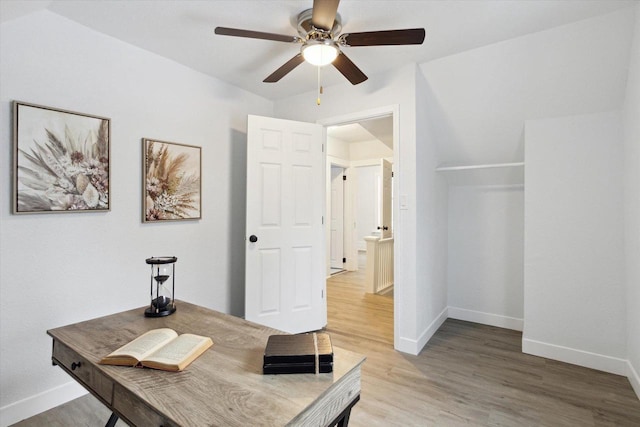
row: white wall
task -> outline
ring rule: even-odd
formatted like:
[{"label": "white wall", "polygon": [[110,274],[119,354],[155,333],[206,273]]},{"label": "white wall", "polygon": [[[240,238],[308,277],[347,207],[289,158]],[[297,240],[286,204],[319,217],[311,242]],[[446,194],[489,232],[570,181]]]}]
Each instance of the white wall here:
[{"label": "white wall", "polygon": [[524,189],[522,185],[507,186],[451,186],[448,195],[448,267],[447,272],[449,317],[518,330],[522,330],[524,304],[523,261],[524,237]]},{"label": "white wall", "polygon": [[527,121],[525,131],[525,213],[524,280],[525,290],[523,352],[534,354],[619,374],[626,374],[626,355],[627,325],[624,278],[623,215],[623,158],[620,114],[614,112]]},{"label": "white wall", "polygon": [[[418,306],[417,323],[421,332],[418,341],[422,347],[430,339],[447,317],[447,285],[446,281],[447,255],[447,223],[448,219],[447,184],[445,177],[435,170],[442,161],[436,129],[439,125],[435,111],[436,106],[426,80],[420,71],[416,69],[416,101],[415,105],[416,117],[416,147],[415,156],[417,165],[416,174],[417,189],[416,208],[417,225],[416,230],[416,272],[417,282],[415,300]],[[400,205],[404,204],[400,193]]]},{"label": "white wall", "polygon": [[[424,282],[429,280],[430,275],[418,276],[416,262],[442,276],[440,281],[444,287],[446,266],[443,261],[446,255],[432,256],[416,246],[419,229],[434,226],[431,222],[417,222],[417,210],[422,198],[428,197],[430,193],[418,192],[418,187],[435,185],[428,181],[436,178],[430,175],[422,182],[418,182],[417,172],[418,168],[428,168],[431,164],[423,164],[416,158],[417,131],[416,116],[416,65],[409,65],[382,75],[372,76],[365,82],[356,86],[346,84],[326,88],[321,106],[315,104],[316,97],[313,91],[297,96],[277,101],[275,105],[275,112],[278,117],[311,122],[334,119],[391,106],[397,106],[399,113],[399,143],[394,152],[394,167],[397,174],[394,180],[398,196],[394,209],[394,218],[399,232],[395,234],[396,264],[395,275],[396,283],[394,298],[396,316],[395,331],[396,349],[417,354],[428,340],[433,321],[446,307],[446,290],[442,291],[444,298],[431,296]],[[420,144],[432,145],[433,141],[424,138]],[[399,209],[400,201],[405,201],[405,208]],[[429,201],[429,206],[439,205],[434,201]],[[443,242],[429,242],[435,246]]]},{"label": "white wall", "polygon": [[328,136],[327,137],[327,156],[336,158],[344,160],[348,162],[350,159],[350,144],[342,140]]},{"label": "white wall", "polygon": [[635,7],[635,31],[632,48],[625,103],[623,111],[624,135],[624,185],[625,191],[624,195],[625,253],[626,266],[625,266],[627,293],[627,347],[629,366],[627,374],[637,394],[640,398],[640,119],[640,3]]},{"label": "white wall", "polygon": [[365,141],[353,143],[350,144],[350,157],[352,161],[365,161],[375,159],[379,162],[379,159],[385,158],[392,159],[393,157],[393,150],[391,149],[382,142],[378,140],[373,140],[371,141]]},{"label": "white wall", "polygon": [[[244,303],[244,242],[246,127],[246,114],[272,115],[272,103],[157,56],[95,32],[45,10],[3,23],[0,28],[0,145],[0,166],[3,188],[0,192],[0,378],[0,424],[6,425],[56,405],[83,392],[60,368],[51,366],[51,340],[46,334],[47,329],[148,304],[148,270],[144,258],[156,255],[177,255],[176,297],[226,312],[242,316]],[[111,212],[105,213],[11,215],[11,100],[19,100],[111,118]],[[202,146],[202,220],[149,225],[141,223],[141,140],[146,137]]]},{"label": "white wall", "polygon": [[633,30],[633,15],[628,7],[613,13],[504,41],[428,62],[420,65],[429,85],[433,102],[438,108],[434,109],[431,117],[442,163],[457,165],[499,163],[522,161],[524,152],[523,126],[525,120],[613,110],[619,109],[624,97],[630,41]]},{"label": "white wall", "polygon": [[371,160],[378,160],[381,158],[393,158],[393,150],[388,147],[382,142],[378,140],[351,142],[347,142],[343,140],[329,136],[327,136],[327,156],[334,157],[350,161],[361,163],[365,163]]}]

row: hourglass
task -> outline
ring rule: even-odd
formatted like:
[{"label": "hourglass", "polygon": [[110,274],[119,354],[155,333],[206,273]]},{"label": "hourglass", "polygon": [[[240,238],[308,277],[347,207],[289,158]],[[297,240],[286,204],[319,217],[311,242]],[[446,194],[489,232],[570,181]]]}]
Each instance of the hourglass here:
[{"label": "hourglass", "polygon": [[[146,259],[146,263],[151,265],[150,305],[145,311],[145,316],[150,317],[161,317],[170,315],[176,311],[174,296],[175,286],[175,264],[177,257],[154,257]],[[171,289],[167,288],[171,283]]]}]

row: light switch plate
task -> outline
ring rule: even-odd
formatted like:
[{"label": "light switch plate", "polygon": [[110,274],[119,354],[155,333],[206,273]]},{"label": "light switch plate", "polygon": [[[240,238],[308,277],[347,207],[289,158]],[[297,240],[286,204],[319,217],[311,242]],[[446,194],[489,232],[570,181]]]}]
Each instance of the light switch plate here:
[{"label": "light switch plate", "polygon": [[400,209],[403,210],[407,210],[408,208],[408,196],[406,195],[401,195],[400,198]]}]

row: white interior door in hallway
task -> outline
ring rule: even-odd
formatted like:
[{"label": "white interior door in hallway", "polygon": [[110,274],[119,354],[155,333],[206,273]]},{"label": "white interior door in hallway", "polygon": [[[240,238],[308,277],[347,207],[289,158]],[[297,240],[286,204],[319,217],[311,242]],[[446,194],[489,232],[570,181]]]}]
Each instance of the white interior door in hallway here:
[{"label": "white interior door in hallway", "polygon": [[375,165],[370,166],[363,166],[355,168],[357,174],[356,207],[356,223],[357,247],[359,251],[366,251],[366,243],[363,237],[373,235],[380,223],[380,201],[378,195],[380,191],[380,167]]}]

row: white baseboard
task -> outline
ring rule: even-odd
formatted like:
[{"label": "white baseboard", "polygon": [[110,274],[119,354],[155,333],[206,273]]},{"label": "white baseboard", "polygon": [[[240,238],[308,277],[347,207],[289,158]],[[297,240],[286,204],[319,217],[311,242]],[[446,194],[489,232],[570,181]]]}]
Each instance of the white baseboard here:
[{"label": "white baseboard", "polygon": [[523,319],[516,318],[499,315],[477,311],[454,307],[449,306],[448,309],[448,317],[454,319],[473,322],[512,330],[523,331]]},{"label": "white baseboard", "polygon": [[572,364],[623,376],[627,376],[629,364],[627,360],[585,351],[523,338],[522,343],[522,352],[533,355],[547,358]]},{"label": "white baseboard", "polygon": [[447,308],[445,308],[420,335],[417,340],[400,337],[397,341],[396,346],[396,350],[414,355],[420,354],[420,352],[435,333],[447,318]]},{"label": "white baseboard", "polygon": [[636,371],[630,361],[627,361],[627,377],[629,380],[638,398],[640,399],[640,376],[637,370]]},{"label": "white baseboard", "polygon": [[13,424],[67,402],[87,394],[87,391],[75,381],[70,382],[19,401],[13,403],[0,408],[0,427],[6,427]]},{"label": "white baseboard", "polygon": [[384,296],[394,291],[394,285],[392,284],[382,290],[377,293],[379,295]]}]

